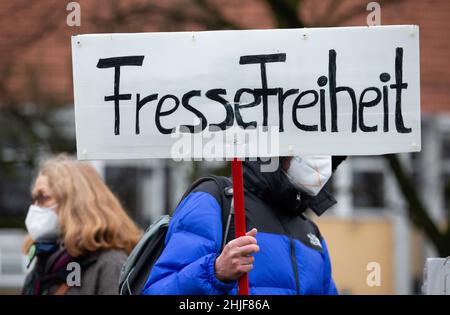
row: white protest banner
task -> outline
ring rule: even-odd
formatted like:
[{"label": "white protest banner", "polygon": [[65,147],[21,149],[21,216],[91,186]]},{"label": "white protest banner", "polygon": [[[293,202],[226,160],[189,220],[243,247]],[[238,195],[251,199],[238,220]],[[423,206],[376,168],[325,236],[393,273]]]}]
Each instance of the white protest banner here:
[{"label": "white protest banner", "polygon": [[184,157],[217,158],[294,155],[301,154],[365,155],[421,151],[420,125],[419,28],[412,26],[395,26],[191,32],[80,35],[72,37],[72,46],[77,148],[79,159],[174,158]]}]

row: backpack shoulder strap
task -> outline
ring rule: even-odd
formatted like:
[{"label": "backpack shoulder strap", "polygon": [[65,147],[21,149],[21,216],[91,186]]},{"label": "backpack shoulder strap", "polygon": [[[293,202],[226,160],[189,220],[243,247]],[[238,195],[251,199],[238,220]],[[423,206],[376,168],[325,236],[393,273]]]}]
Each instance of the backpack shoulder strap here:
[{"label": "backpack shoulder strap", "polygon": [[[221,214],[223,239],[221,251],[228,240],[234,238],[234,235],[229,235],[230,228],[231,224],[231,219],[234,213],[233,198],[232,180],[224,176],[217,176],[211,175],[209,176],[201,177],[192,183],[190,187],[186,191],[177,206],[192,192],[199,186],[204,183],[208,181],[213,181],[218,189],[217,194],[219,204],[221,208]],[[216,195],[216,192],[213,193]]]},{"label": "backpack shoulder strap", "polygon": [[[185,192],[179,202],[177,206],[178,207],[181,202],[192,192],[202,184],[209,181],[214,181],[219,189],[219,196],[221,197],[223,196],[226,189],[228,189],[232,188],[232,184],[231,180],[224,176],[220,176],[210,175],[199,178],[193,182],[190,186]],[[218,200],[221,206],[224,200]]]}]

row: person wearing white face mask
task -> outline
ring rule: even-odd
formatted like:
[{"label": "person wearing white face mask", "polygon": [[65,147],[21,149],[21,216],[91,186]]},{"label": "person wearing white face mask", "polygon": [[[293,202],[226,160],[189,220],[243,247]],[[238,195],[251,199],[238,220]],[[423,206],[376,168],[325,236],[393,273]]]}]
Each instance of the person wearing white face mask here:
[{"label": "person wearing white face mask", "polygon": [[322,189],[331,177],[332,171],[332,160],[331,156],[320,155],[318,156],[296,156],[290,159],[286,159],[287,166],[285,165],[286,171],[283,167],[283,171],[295,187],[311,196],[316,196]]},{"label": "person wearing white face mask", "polygon": [[151,268],[151,272],[141,292],[143,294],[237,294],[237,278],[248,272],[250,295],[294,294],[338,294],[337,289],[332,278],[331,263],[326,243],[317,226],[306,216],[305,211],[309,208],[319,216],[337,202],[327,191],[325,186],[335,169],[347,157],[341,156],[297,156],[295,157],[281,157],[278,169],[273,172],[261,172],[261,161],[243,161],[245,210],[247,229],[246,236],[235,238],[233,225],[223,224],[233,215],[229,208],[225,208],[227,197],[222,186],[217,183],[228,181],[219,177],[217,182],[210,180],[203,181],[188,194],[179,204],[170,222],[169,229],[165,239],[166,245],[162,253]]},{"label": "person wearing white face mask", "polygon": [[[118,280],[121,268],[127,256],[140,238],[141,232],[127,215],[116,198],[107,187],[93,167],[86,163],[75,161],[62,155],[46,162],[40,170],[32,191],[32,201],[25,220],[25,225],[29,234],[24,243],[23,251],[29,254],[30,263],[35,262],[25,281],[22,293],[37,295],[49,294],[53,295],[74,294],[118,294]],[[78,263],[80,268],[79,283],[70,287],[66,277],[72,269],[66,267],[72,262]]]},{"label": "person wearing white face mask", "polygon": [[29,208],[26,218],[25,223],[27,229],[32,239],[38,242],[49,242],[51,243],[56,241],[59,235],[59,228],[58,217],[55,211],[56,205],[49,207],[42,207],[33,203]]}]

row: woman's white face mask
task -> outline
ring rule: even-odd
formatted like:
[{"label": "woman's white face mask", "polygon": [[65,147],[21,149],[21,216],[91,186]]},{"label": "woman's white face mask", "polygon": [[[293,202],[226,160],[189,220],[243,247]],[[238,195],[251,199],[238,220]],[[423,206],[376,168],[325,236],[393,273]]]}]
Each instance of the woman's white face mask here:
[{"label": "woman's white face mask", "polygon": [[56,206],[51,207],[47,208],[40,207],[36,205],[30,205],[25,221],[26,227],[32,239],[36,242],[52,242],[56,241],[59,235],[59,229],[58,216],[54,210]]},{"label": "woman's white face mask", "polygon": [[316,196],[325,185],[330,178],[332,173],[332,161],[331,156],[319,155],[321,156],[296,156],[291,159],[289,168],[284,172],[292,184],[298,189],[312,196]]}]

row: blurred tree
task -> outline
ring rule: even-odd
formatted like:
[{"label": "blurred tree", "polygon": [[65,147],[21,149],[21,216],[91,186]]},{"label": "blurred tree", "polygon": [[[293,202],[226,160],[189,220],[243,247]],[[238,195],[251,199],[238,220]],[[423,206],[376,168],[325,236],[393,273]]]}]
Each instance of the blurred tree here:
[{"label": "blurred tree", "polygon": [[421,199],[413,183],[414,183],[398,156],[393,154],[389,155],[384,155],[394,175],[398,185],[408,206],[409,214],[410,218],[414,225],[424,233],[428,239],[435,247],[438,253],[442,257],[450,256],[450,228],[447,215],[447,222],[439,222],[438,226],[430,216],[430,212]]}]

